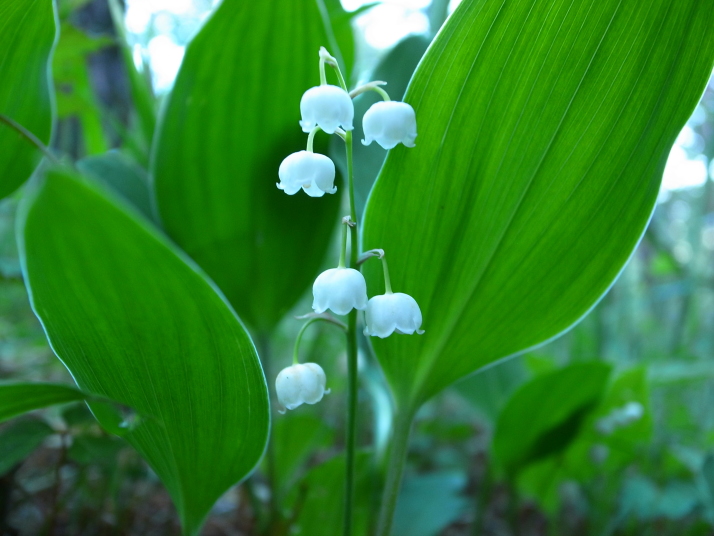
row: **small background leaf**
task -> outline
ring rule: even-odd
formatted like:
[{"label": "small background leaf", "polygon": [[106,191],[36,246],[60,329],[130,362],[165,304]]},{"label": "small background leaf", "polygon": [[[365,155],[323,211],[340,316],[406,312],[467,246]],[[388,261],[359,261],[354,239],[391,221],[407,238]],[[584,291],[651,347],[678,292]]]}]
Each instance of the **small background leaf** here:
[{"label": "small background leaf", "polygon": [[[295,489],[293,494],[294,500],[293,507],[298,514],[293,530],[296,534],[315,536],[333,536],[341,532],[344,507],[344,490],[345,456],[341,455],[333,458],[312,469]],[[372,459],[369,453],[358,452],[355,461],[355,500],[353,510],[353,535],[364,536],[370,534],[370,503],[373,474],[370,465]]]},{"label": "small background leaf", "polygon": [[393,536],[434,536],[441,533],[443,529],[458,519],[468,505],[468,500],[460,494],[466,484],[466,479],[463,473],[456,471],[442,471],[442,472],[413,476],[405,479],[398,501],[395,514]]},{"label": "small background leaf", "polygon": [[51,427],[42,421],[41,420],[20,420],[0,429],[0,477],[11,470],[15,465],[23,460],[29,455],[43,442],[45,438],[54,433]]},{"label": "small background leaf", "polygon": [[510,472],[515,472],[530,463],[564,450],[576,436],[584,419],[597,405],[605,390],[611,367],[603,362],[573,364],[557,371],[539,376],[521,387],[508,402],[499,416],[493,440],[493,451],[500,464]]}]

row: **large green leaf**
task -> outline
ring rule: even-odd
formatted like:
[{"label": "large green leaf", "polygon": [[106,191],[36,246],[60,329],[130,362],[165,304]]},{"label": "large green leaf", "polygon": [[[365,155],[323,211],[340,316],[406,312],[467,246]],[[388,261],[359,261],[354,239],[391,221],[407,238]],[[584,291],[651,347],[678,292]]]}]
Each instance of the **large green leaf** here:
[{"label": "large green leaf", "polygon": [[75,388],[67,385],[44,383],[28,383],[0,382],[0,423],[27,412],[53,405],[84,400],[87,396]]},{"label": "large green leaf", "polygon": [[[225,300],[195,266],[138,216],[119,207],[90,185],[62,172],[52,171],[24,204],[20,224],[20,239],[24,274],[30,291],[33,308],[41,320],[53,348],[83,390],[127,404],[143,417],[142,422],[124,436],[146,459],[165,483],[175,502],[187,534],[196,534],[211,505],[227,488],[251,472],[263,452],[268,433],[269,411],[266,383],[252,341]],[[94,413],[109,430],[116,426],[93,404]]]},{"label": "large green leaf", "polygon": [[[501,358],[523,351],[559,334],[587,313],[617,276],[642,235],[654,207],[669,149],[697,102],[712,71],[714,59],[714,12],[709,1],[563,0],[464,0],[443,28],[418,67],[405,98],[416,108],[419,134],[414,150],[400,146],[390,152],[369,200],[365,218],[364,247],[386,249],[395,290],[413,294],[424,312],[424,336],[394,336],[373,343],[397,398],[418,403],[459,378]],[[368,281],[374,293],[382,287],[378,263],[370,264]]]},{"label": "large green leaf", "polygon": [[[288,154],[305,148],[306,136],[298,126],[300,97],[307,89],[319,83],[318,47],[329,45],[321,15],[315,0],[293,0],[252,2],[225,0],[188,48],[175,85],[160,122],[153,162],[153,174],[157,208],[167,232],[215,280],[244,320],[261,332],[269,331],[302,294],[315,277],[338,219],[339,194],[313,200],[302,192],[290,197],[276,188],[278,166]],[[326,147],[326,136],[318,135],[319,149]]]},{"label": "large green leaf", "polygon": [[[48,67],[56,35],[53,0],[4,0],[0,5],[0,113],[22,125],[44,143],[49,144],[52,127],[52,101]],[[25,139],[5,124],[0,124],[0,198],[7,196],[28,179],[39,162],[41,154]]]}]

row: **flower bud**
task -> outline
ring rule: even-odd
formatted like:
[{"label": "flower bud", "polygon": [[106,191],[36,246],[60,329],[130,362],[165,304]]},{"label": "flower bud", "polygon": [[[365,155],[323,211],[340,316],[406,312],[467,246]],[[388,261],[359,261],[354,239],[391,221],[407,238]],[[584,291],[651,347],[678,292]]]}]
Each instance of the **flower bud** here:
[{"label": "flower bud", "polygon": [[421,334],[425,332],[419,329],[422,322],[422,314],[416,301],[409,295],[402,293],[392,293],[375,296],[369,300],[365,314],[366,318],[366,327],[364,331],[365,335],[377,336],[381,338],[386,338],[394,332],[401,334]]},{"label": "flower bud", "polygon": [[300,124],[304,132],[309,133],[318,125],[325,133],[333,134],[339,126],[348,132],[353,129],[354,106],[349,94],[341,88],[333,85],[321,85],[309,89],[304,94],[301,100],[300,106],[302,118]]},{"label": "flower bud", "polygon": [[314,404],[320,401],[325,394],[329,394],[330,390],[325,390],[326,378],[324,371],[318,364],[311,363],[295,364],[282,370],[277,376],[275,386],[279,403],[287,409],[292,410],[304,403],[309,404]]},{"label": "flower bud", "polygon": [[329,309],[339,315],[346,315],[354,308],[362,310],[367,307],[366,283],[362,274],[354,268],[337,268],[327,270],[319,275],[313,285],[314,302],[312,306],[316,313],[322,313]]},{"label": "flower bud", "polygon": [[369,108],[363,118],[363,127],[365,138],[362,143],[367,146],[374,140],[385,149],[391,149],[401,142],[407,147],[414,147],[417,134],[416,118],[414,110],[409,104],[402,102],[387,101],[376,103]]},{"label": "flower bud", "polygon": [[279,168],[279,177],[281,182],[277,184],[278,188],[290,195],[294,194],[301,188],[312,197],[320,197],[327,193],[333,194],[338,189],[334,186],[335,168],[333,161],[325,155],[303,150],[289,155],[284,159]]}]

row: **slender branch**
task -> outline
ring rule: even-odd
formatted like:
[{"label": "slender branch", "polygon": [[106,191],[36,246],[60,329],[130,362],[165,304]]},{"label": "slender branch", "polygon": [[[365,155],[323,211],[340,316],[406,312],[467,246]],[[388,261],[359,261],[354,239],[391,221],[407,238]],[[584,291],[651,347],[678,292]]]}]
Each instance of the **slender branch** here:
[{"label": "slender branch", "polygon": [[5,124],[14,130],[30,143],[43,153],[46,158],[56,164],[60,162],[57,159],[52,153],[47,146],[45,146],[41,140],[23,126],[4,114],[0,114],[0,122]]},{"label": "slender branch", "polygon": [[390,536],[404,469],[408,452],[408,445],[411,428],[415,412],[411,407],[398,409],[394,420],[391,446],[388,461],[387,477],[383,494],[382,504],[377,532],[377,536]]}]

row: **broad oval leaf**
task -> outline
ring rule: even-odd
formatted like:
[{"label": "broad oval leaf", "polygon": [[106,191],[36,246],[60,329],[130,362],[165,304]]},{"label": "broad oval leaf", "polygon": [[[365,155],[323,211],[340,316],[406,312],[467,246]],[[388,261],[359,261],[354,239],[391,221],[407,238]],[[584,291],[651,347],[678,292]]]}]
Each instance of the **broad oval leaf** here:
[{"label": "broad oval leaf", "polygon": [[[415,149],[395,148],[388,157],[369,200],[365,218],[364,249],[385,248],[389,262],[394,290],[413,294],[424,312],[424,336],[394,336],[373,345],[399,400],[418,403],[459,378],[501,358],[520,352],[559,334],[587,313],[618,275],[642,235],[653,210],[669,149],[695,106],[712,71],[714,59],[714,13],[708,0],[638,2],[634,0],[536,0],[531,2],[464,0],[442,29],[418,68],[405,97],[416,109],[419,134]],[[372,290],[383,288],[378,264],[367,267]]]},{"label": "broad oval leaf", "polygon": [[[299,126],[301,95],[309,88],[319,84],[318,49],[329,44],[316,0],[299,0],[250,2],[225,0],[189,47],[160,122],[153,161],[154,188],[159,215],[168,234],[213,278],[244,320],[259,332],[269,332],[312,282],[320,266],[338,218],[339,193],[314,200],[302,192],[290,197],[277,188],[279,164],[288,154],[305,149],[306,137]],[[318,135],[318,148],[326,147],[326,135]]]},{"label": "broad oval leaf", "polygon": [[500,464],[510,472],[516,471],[528,464],[565,449],[575,438],[583,421],[597,405],[606,389],[611,367],[600,362],[574,364],[559,370],[539,376],[522,386],[509,400],[499,415],[493,439],[493,451]]},{"label": "broad oval leaf", "polygon": [[[20,239],[23,268],[34,310],[42,322],[53,349],[73,375],[81,389],[128,405],[144,417],[142,423],[123,436],[142,454],[163,481],[174,499],[186,533],[196,534],[213,502],[230,486],[250,473],[263,453],[269,426],[269,408],[266,382],[252,342],[228,304],[194,265],[140,218],[118,206],[89,184],[62,172],[52,171],[24,204],[20,222]],[[106,418],[93,406],[95,414],[106,427]]]},{"label": "broad oval leaf", "polygon": [[[52,0],[6,0],[0,3],[0,85],[0,113],[21,125],[47,146],[50,140],[53,115],[49,64],[56,37],[55,15]],[[11,193],[30,177],[40,160],[41,153],[26,139],[6,124],[0,123],[0,199]]]},{"label": "broad oval leaf", "polygon": [[68,385],[45,383],[0,382],[0,423],[27,412],[57,404],[84,400],[87,395],[74,387]]}]

